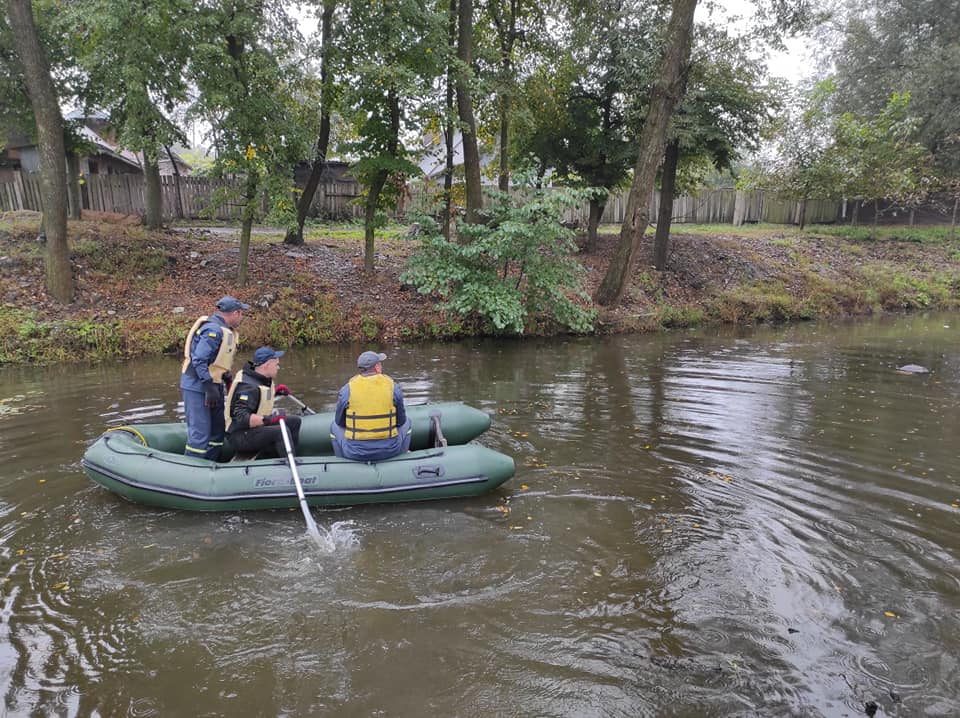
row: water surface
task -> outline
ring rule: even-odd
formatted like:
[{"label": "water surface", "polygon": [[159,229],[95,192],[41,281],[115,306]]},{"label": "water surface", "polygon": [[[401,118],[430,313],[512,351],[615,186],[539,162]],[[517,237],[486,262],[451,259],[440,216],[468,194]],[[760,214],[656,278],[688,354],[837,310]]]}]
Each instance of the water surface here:
[{"label": "water surface", "polygon": [[[960,360],[957,352],[960,317],[939,314],[853,324],[557,341],[514,341],[387,347],[386,370],[403,385],[410,401],[462,400],[491,412],[495,423],[479,441],[516,457],[518,474],[497,492],[477,499],[314,511],[320,526],[339,528],[332,551],[321,552],[307,539],[300,511],[193,514],[130,505],[87,480],[78,463],[85,447],[110,425],[180,419],[174,357],[120,365],[0,369],[0,679],[5,715],[162,716],[176,715],[589,716],[856,716],[873,700],[882,716],[952,716],[960,713],[960,471]],[[279,379],[315,410],[329,410],[361,347],[298,349],[284,357]],[[932,373],[906,376],[894,370],[907,362],[923,365]]]}]

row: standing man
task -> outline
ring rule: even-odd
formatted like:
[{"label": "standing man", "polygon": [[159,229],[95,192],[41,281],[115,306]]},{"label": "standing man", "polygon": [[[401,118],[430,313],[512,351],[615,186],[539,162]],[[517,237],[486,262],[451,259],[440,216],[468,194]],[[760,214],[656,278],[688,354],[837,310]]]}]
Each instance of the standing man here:
[{"label": "standing man", "polygon": [[360,461],[373,462],[391,458],[409,450],[411,435],[411,423],[406,414],[402,391],[389,376],[383,374],[381,362],[388,358],[385,354],[365,350],[358,358],[357,364],[359,371],[339,392],[334,421],[331,426],[331,436],[335,455]]},{"label": "standing man", "polygon": [[187,439],[184,455],[216,461],[219,457],[225,434],[224,401],[224,386],[232,381],[231,369],[239,338],[234,330],[239,326],[249,305],[231,296],[225,296],[216,303],[216,312],[212,317],[202,316],[196,321],[187,336],[184,346],[184,358],[180,383],[187,426]]},{"label": "standing man", "polygon": [[[273,412],[275,396],[289,396],[290,392],[284,384],[274,385],[283,352],[265,346],[257,349],[252,358],[237,375],[227,395],[225,417],[229,442],[236,451],[257,454],[259,458],[285,457],[286,453],[285,445],[279,423],[281,416]],[[290,435],[291,448],[295,450],[299,435],[301,420],[299,416],[284,416]]]}]

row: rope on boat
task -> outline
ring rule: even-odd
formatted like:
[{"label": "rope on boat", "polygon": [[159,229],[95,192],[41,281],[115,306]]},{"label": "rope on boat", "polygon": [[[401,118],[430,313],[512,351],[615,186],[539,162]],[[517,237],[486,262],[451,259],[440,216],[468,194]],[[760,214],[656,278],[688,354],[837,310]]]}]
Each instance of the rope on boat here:
[{"label": "rope on boat", "polygon": [[144,436],[135,428],[131,426],[121,426],[117,427],[112,427],[107,429],[104,434],[115,431],[124,431],[132,434],[145,446],[149,446],[148,442]]}]

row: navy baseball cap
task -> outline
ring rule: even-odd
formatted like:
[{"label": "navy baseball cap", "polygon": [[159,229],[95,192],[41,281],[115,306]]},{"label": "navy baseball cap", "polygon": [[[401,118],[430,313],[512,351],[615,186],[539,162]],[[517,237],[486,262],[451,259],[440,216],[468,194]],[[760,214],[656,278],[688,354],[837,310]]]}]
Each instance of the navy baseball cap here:
[{"label": "navy baseball cap", "polygon": [[248,310],[250,305],[242,302],[231,296],[224,296],[214,305],[220,310],[226,312],[230,312],[238,310]]},{"label": "navy baseball cap", "polygon": [[259,347],[254,353],[252,362],[254,366],[259,366],[275,358],[278,359],[284,355],[285,351],[279,351],[267,346]]}]

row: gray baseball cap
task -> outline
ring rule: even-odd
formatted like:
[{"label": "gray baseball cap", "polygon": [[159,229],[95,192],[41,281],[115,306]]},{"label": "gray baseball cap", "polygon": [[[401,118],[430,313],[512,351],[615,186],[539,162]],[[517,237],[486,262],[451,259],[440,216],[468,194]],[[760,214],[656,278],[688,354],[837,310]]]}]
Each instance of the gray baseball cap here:
[{"label": "gray baseball cap", "polygon": [[362,370],[366,370],[387,359],[387,355],[383,353],[379,353],[371,351],[365,351],[358,357],[357,364],[358,368]]}]

